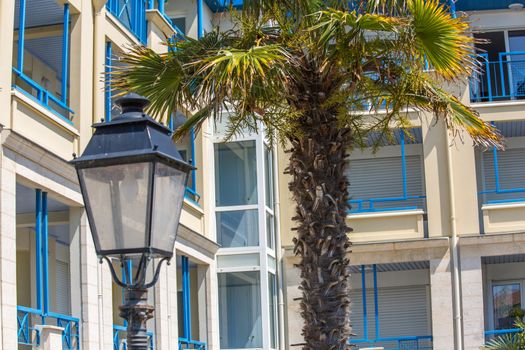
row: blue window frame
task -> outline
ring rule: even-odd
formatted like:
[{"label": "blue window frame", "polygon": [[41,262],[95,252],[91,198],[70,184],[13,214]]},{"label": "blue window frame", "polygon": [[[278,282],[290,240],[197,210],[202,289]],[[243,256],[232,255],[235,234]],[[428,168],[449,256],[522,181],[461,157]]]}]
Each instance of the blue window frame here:
[{"label": "blue window frame", "polygon": [[108,123],[112,118],[112,95],[113,95],[111,87],[110,81],[112,70],[112,54],[113,56],[112,43],[110,42],[106,42],[105,51],[105,84],[104,88],[105,104],[105,119]]},{"label": "blue window frame", "polygon": [[[522,176],[525,163],[525,148],[509,148],[504,151],[498,151],[495,147],[493,149],[480,154],[478,173],[479,193],[481,204],[499,204],[525,201],[525,183]],[[492,123],[508,141],[515,137],[525,137],[525,120],[519,120],[517,121],[507,121]]]},{"label": "blue window frame", "polygon": [[48,236],[48,198],[47,193],[37,189],[35,192],[36,196],[35,201],[35,245],[36,255],[35,259],[36,263],[35,269],[36,273],[36,308],[32,308],[23,306],[17,306],[17,313],[18,343],[24,345],[36,346],[40,345],[40,335],[36,325],[55,325],[64,328],[62,338],[63,350],[80,350],[80,338],[79,319],[71,316],[50,312],[49,285]]},{"label": "blue window frame", "polygon": [[[193,166],[196,167],[196,148],[195,141],[196,137],[194,128],[191,128],[189,133],[187,142],[179,146],[179,150],[183,159],[188,162]],[[201,197],[196,188],[197,177],[196,174],[197,169],[193,169],[190,174],[190,178],[186,187],[185,198],[198,205]],[[173,130],[180,126],[180,125],[186,121],[186,117],[179,112],[173,112],[168,121],[168,127]]]},{"label": "blue window frame", "polygon": [[[46,10],[41,12],[40,7],[45,5],[31,0],[16,0],[16,7],[18,14],[15,19],[15,28],[18,32],[16,65],[13,69],[14,76],[13,87],[27,96],[36,101],[68,123],[73,125],[72,118],[74,113],[68,105],[69,91],[70,9],[67,3],[61,7],[52,0],[47,0],[50,4],[45,4]],[[24,65],[26,54],[30,54],[34,58],[45,64],[49,70],[54,72],[54,76],[42,76],[40,83],[35,81]],[[62,19],[63,28],[61,37],[55,34],[39,38],[32,38],[26,37],[26,28],[40,28],[44,30],[51,25],[55,25],[58,18]],[[48,86],[55,82],[60,85],[60,89],[53,91]]]},{"label": "blue window frame", "polygon": [[[408,141],[404,131],[398,129],[393,132],[392,141],[384,140],[384,136],[374,133],[369,136],[368,147],[378,144],[385,146],[399,145],[400,157],[381,158],[384,162],[380,164],[379,159],[372,158],[350,162],[349,176],[350,180],[350,194],[352,198],[349,202],[352,207],[349,213],[360,213],[405,210],[425,209],[425,204],[423,166],[421,156],[406,156],[406,144],[422,144],[421,128],[407,130],[410,136]],[[375,194],[371,193],[373,186]],[[399,171],[400,178],[396,177]],[[355,167],[352,169],[353,162]],[[392,167],[389,169],[384,167]]]},{"label": "blue window frame", "polygon": [[[432,349],[432,335],[427,334],[409,335],[390,337],[381,336],[380,317],[380,309],[381,305],[379,300],[378,277],[378,266],[376,264],[369,266],[361,265],[358,269],[361,275],[361,300],[362,310],[359,311],[362,313],[362,324],[353,324],[354,328],[362,336],[357,339],[350,339],[350,344],[357,344],[358,348],[362,346],[385,346],[385,349],[399,350],[400,349],[413,349],[428,350]],[[368,289],[366,276],[367,270],[371,270],[373,281],[372,291],[373,305],[373,315],[370,315],[373,319],[373,333],[369,330],[369,310],[367,301],[370,293],[370,289]]]},{"label": "blue window frame", "polygon": [[142,44],[146,44],[147,40],[146,0],[108,0],[106,4],[107,10],[113,15],[128,29],[129,29]]},{"label": "blue window frame", "polygon": [[185,256],[181,256],[182,289],[182,301],[183,331],[183,336],[179,338],[179,349],[191,349],[206,350],[207,346],[205,342],[202,342],[192,339],[191,318],[191,301],[190,278],[190,271],[189,258]]}]

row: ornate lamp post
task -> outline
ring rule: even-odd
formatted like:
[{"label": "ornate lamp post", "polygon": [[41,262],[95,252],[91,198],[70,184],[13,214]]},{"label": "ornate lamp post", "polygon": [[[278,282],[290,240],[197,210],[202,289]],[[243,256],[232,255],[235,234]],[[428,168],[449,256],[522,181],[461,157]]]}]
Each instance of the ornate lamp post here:
[{"label": "ornate lamp post", "polygon": [[[171,131],[145,114],[143,109],[149,104],[148,100],[136,94],[129,94],[116,101],[123,113],[110,122],[94,124],[95,131],[82,156],[71,161],[77,172],[97,255],[108,262],[114,282],[125,289],[125,302],[120,308],[120,316],[127,320],[127,349],[132,350],[148,350],[146,321],[153,317],[154,307],[147,304],[147,290],[155,285],[163,262],[172,258],[188,174],[194,168],[183,161],[171,138]],[[127,271],[126,275],[134,273],[134,280],[119,279],[111,260],[119,260],[124,269],[129,268],[127,262],[133,262],[133,271]],[[150,282],[146,280],[146,270],[155,258],[158,262]]]}]

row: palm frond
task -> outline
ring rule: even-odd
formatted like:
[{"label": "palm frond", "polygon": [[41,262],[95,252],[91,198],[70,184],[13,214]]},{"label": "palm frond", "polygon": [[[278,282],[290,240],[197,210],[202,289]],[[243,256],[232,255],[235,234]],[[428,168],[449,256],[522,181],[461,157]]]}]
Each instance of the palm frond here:
[{"label": "palm frond", "polygon": [[485,345],[480,348],[483,350],[522,350],[523,348],[522,344],[518,341],[515,334],[504,334],[492,339]]},{"label": "palm frond", "polygon": [[442,76],[448,79],[466,75],[470,73],[475,64],[472,57],[474,38],[468,34],[468,24],[460,18],[453,18],[444,6],[437,0],[408,0],[408,5],[409,11],[412,21],[412,28],[417,50],[419,51],[420,57],[426,58],[431,67]]},{"label": "palm frond", "polygon": [[148,48],[141,46],[134,46],[121,59],[123,65],[114,68],[111,78],[112,87],[116,90],[125,91],[133,91],[148,98],[151,102],[150,109],[150,113],[161,118],[161,122],[166,122],[167,116],[186,102],[190,95],[187,90],[184,71],[179,61],[173,59],[167,54],[161,55]]}]

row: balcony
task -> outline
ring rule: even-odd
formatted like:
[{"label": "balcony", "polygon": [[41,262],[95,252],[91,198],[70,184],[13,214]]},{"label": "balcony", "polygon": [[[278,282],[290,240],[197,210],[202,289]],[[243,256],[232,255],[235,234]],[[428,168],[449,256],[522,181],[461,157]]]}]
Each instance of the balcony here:
[{"label": "balcony", "polygon": [[62,346],[59,350],[80,350],[80,327],[79,312],[76,306],[79,302],[76,292],[81,286],[75,283],[75,272],[79,266],[71,247],[74,237],[70,235],[71,229],[75,228],[75,223],[70,220],[70,207],[48,196],[47,192],[30,188],[18,183],[16,187],[16,239],[17,321],[18,350],[35,349],[41,345],[42,326],[54,326],[62,328]]},{"label": "balcony", "polygon": [[491,59],[487,53],[480,54],[478,59],[479,67],[479,71],[472,76],[470,80],[470,95],[472,103],[520,100],[525,99],[525,51],[517,51],[515,52],[501,52],[497,54],[497,60]]},{"label": "balcony", "polygon": [[165,0],[108,0],[106,4],[106,9],[140,41],[143,45],[147,45],[147,20],[146,11],[157,10],[169,24],[173,26],[171,19],[167,15],[165,11]]},{"label": "balcony", "polygon": [[[352,240],[356,242],[382,240],[413,239],[425,237],[425,222],[424,215],[426,207],[422,139],[422,133],[420,128],[412,128],[405,133],[396,129],[389,137],[375,133],[369,136],[365,149],[354,151],[349,162],[348,176],[350,184],[349,190],[351,197],[350,203],[351,209],[348,217],[349,225],[354,228],[355,232],[350,234]],[[382,146],[376,153],[373,148],[377,145]]]}]

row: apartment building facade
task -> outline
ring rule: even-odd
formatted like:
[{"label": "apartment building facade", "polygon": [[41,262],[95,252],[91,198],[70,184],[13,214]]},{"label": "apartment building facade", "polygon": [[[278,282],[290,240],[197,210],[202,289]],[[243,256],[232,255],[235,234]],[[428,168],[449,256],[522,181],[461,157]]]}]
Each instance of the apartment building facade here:
[{"label": "apartment building facade", "polygon": [[[355,348],[380,347],[387,349],[476,349],[493,336],[514,331],[509,311],[523,308],[525,287],[525,178],[523,174],[525,154],[525,11],[518,5],[522,0],[457,0],[456,11],[467,16],[480,39],[490,39],[490,44],[480,45],[480,70],[469,81],[449,87],[465,102],[477,109],[483,119],[492,122],[506,138],[506,151],[475,149],[466,135],[451,135],[433,115],[411,112],[412,127],[406,134],[394,129],[394,136],[375,154],[370,148],[351,150],[349,173],[352,209],[348,216],[352,243],[352,318]],[[163,42],[174,35],[196,38],[217,26],[230,26],[226,2],[197,0],[1,0],[0,5],[0,97],[1,114],[0,207],[0,349],[33,349],[41,345],[42,326],[58,326],[62,335],[62,349],[125,349],[125,325],[117,314],[123,293],[112,281],[108,267],[97,260],[75,173],[68,160],[81,153],[91,136],[91,124],[114,117],[119,112],[104,74],[119,64],[118,55],[131,45],[142,44],[162,53],[167,49]],[[297,259],[292,252],[293,207],[283,171],[288,161],[282,149],[267,143],[264,129],[258,134],[247,133],[224,142],[226,115],[178,142],[183,157],[197,167],[188,184],[172,265],[162,268],[161,276],[149,299],[157,310],[149,325],[152,349],[289,349],[301,342]],[[174,129],[189,115],[189,111],[174,111],[168,125]]]}]

